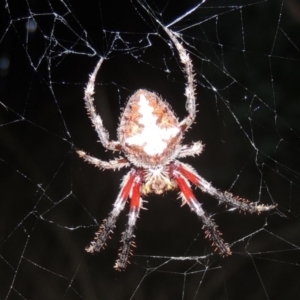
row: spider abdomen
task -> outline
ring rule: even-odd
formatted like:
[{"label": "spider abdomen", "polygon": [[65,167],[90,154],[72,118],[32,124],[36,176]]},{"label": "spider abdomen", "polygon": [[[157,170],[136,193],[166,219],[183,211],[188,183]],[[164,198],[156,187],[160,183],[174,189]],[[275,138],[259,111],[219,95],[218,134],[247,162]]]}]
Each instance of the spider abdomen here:
[{"label": "spider abdomen", "polygon": [[144,167],[149,166],[160,166],[173,159],[177,154],[180,149],[179,145],[182,138],[182,132],[177,118],[168,105],[156,94],[146,90],[140,89],[131,96],[124,110],[118,130],[118,138],[129,161],[136,165]]}]

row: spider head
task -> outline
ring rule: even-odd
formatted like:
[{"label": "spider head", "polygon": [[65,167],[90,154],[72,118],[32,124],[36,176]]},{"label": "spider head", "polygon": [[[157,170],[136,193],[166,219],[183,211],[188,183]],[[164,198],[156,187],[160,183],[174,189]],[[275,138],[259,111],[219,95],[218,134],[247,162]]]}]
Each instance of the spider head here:
[{"label": "spider head", "polygon": [[183,136],[182,131],[179,125],[178,119],[167,103],[162,100],[157,94],[150,92],[146,90],[140,89],[131,96],[123,112],[118,130],[118,139],[126,156],[130,162],[137,166],[146,167],[158,167],[164,165],[170,161],[175,159],[180,149],[180,143]]}]

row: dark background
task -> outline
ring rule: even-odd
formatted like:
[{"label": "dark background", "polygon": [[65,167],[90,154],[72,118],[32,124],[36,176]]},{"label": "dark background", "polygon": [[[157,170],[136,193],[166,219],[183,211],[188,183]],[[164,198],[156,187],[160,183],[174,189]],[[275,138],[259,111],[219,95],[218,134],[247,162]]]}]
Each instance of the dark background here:
[{"label": "dark background", "polygon": [[[127,210],[121,214],[115,231],[105,250],[93,256],[83,251],[94,236],[99,224],[108,214],[117,195],[122,177],[127,171],[100,171],[78,158],[75,149],[82,149],[103,160],[112,158],[113,154],[104,150],[86,114],[83,99],[84,87],[100,55],[108,56],[97,79],[96,104],[105,124],[114,140],[119,117],[128,98],[137,88],[146,88],[157,92],[169,102],[180,118],[185,116],[184,79],[176,52],[172,51],[167,37],[137,1],[6,1],[0,12],[0,165],[1,178],[0,241],[0,299],[296,299],[300,298],[299,169],[299,128],[300,6],[298,1],[207,1],[194,12],[172,26],[172,30],[180,32],[193,59],[196,74],[199,109],[196,122],[185,138],[185,142],[200,140],[206,145],[202,156],[183,160],[193,165],[198,172],[215,186],[251,200],[267,204],[279,203],[275,212],[259,215],[244,215],[218,205],[217,201],[197,190],[196,194],[206,211],[212,214],[227,242],[231,244],[233,255],[224,259],[213,253],[213,249],[201,230],[201,224],[187,206],[181,207],[175,191],[161,196],[150,195],[136,227],[136,249],[126,272],[119,273],[112,269],[117,256],[121,234],[125,227]],[[200,3],[196,1],[147,1],[153,13],[166,25]]]}]

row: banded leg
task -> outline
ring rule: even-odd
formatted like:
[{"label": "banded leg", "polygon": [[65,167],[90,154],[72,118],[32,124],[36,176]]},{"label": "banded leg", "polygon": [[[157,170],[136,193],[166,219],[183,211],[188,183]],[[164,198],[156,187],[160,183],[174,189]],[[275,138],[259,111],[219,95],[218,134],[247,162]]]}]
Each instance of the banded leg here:
[{"label": "banded leg", "polygon": [[181,130],[184,132],[191,126],[195,119],[196,113],[196,102],[195,83],[193,67],[192,61],[189,56],[186,50],[177,38],[178,34],[174,32],[167,27],[162,24],[152,12],[150,8],[147,3],[138,2],[153,18],[163,29],[168,35],[174,44],[179,54],[180,60],[184,67],[184,72],[186,76],[187,81],[185,91],[185,95],[187,99],[186,102],[186,109],[189,115],[181,121],[180,124]]},{"label": "banded leg", "polygon": [[181,158],[189,156],[193,156],[201,154],[203,150],[204,146],[201,142],[202,141],[198,141],[187,145],[184,145],[182,146],[178,155],[178,158]]},{"label": "banded leg", "polygon": [[99,159],[89,155],[85,152],[81,150],[79,150],[75,152],[77,152],[79,156],[89,163],[92,164],[100,169],[112,169],[114,170],[119,169],[123,167],[127,167],[131,165],[130,164],[125,158],[121,157],[115,160],[103,161]]},{"label": "banded leg", "polygon": [[130,211],[128,217],[128,222],[127,227],[124,233],[123,233],[121,241],[122,243],[119,254],[119,257],[114,267],[116,270],[121,271],[125,269],[128,263],[129,256],[131,256],[132,252],[131,247],[135,247],[134,240],[133,242],[134,236],[134,231],[137,219],[139,217],[139,213],[141,206],[140,190],[141,186],[141,177],[136,177],[132,190],[131,200],[130,207]]},{"label": "banded leg", "polygon": [[97,233],[94,239],[90,244],[85,250],[90,253],[98,252],[106,245],[106,241],[109,237],[109,235],[114,231],[116,221],[120,213],[124,208],[127,199],[131,190],[134,181],[135,175],[135,171],[134,169],[124,177],[121,187],[121,190],[114,204],[113,209],[106,220],[104,220]]},{"label": "banded leg", "polygon": [[174,170],[173,173],[173,177],[177,183],[181,191],[182,196],[184,201],[189,205],[192,211],[196,213],[201,220],[203,224],[203,228],[207,237],[212,241],[212,245],[216,247],[216,248],[222,256],[226,256],[231,254],[230,248],[228,244],[221,238],[221,234],[217,228],[217,226],[214,222],[205,212],[202,208],[201,204],[197,201],[192,191],[188,182],[178,171]]},{"label": "banded leg", "polygon": [[185,95],[187,99],[186,102],[186,109],[189,115],[181,121],[180,125],[183,131],[186,131],[190,127],[194,121],[196,114],[196,102],[195,83],[193,67],[192,61],[189,56],[186,50],[180,42],[178,41],[177,34],[172,31],[166,27],[162,25],[163,28],[170,38],[174,44],[179,54],[180,60],[184,67],[183,69],[185,73],[187,81],[185,91]]},{"label": "banded leg", "polygon": [[258,204],[255,202],[251,202],[246,199],[235,196],[228,192],[222,192],[214,187],[207,181],[202,177],[190,166],[176,161],[174,164],[175,168],[186,178],[198,187],[204,192],[209,194],[215,198],[221,203],[229,205],[243,211],[251,213],[260,213],[264,211],[268,211],[273,209],[278,205],[270,205]]},{"label": "banded leg", "polygon": [[88,115],[92,122],[99,137],[100,141],[105,148],[115,151],[120,151],[121,149],[120,143],[117,141],[111,141],[109,138],[109,134],[105,127],[104,128],[103,122],[101,117],[98,113],[97,115],[96,109],[94,105],[94,92],[96,76],[104,60],[104,57],[101,57],[96,66],[93,72],[90,76],[90,78],[86,87],[84,96],[85,104],[88,114]]}]

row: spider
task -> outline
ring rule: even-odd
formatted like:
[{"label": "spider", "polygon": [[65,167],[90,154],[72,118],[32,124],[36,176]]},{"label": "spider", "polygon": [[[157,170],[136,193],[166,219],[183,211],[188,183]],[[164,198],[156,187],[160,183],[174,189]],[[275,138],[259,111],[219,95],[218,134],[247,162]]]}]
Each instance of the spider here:
[{"label": "spider", "polygon": [[89,155],[83,151],[77,151],[80,157],[86,161],[101,169],[110,169],[114,170],[131,166],[131,170],[124,176],[119,194],[107,219],[103,221],[94,239],[85,250],[90,253],[99,252],[106,244],[107,239],[114,230],[117,218],[125,206],[126,201],[130,198],[130,208],[127,227],[121,238],[122,245],[114,268],[120,271],[125,269],[134,244],[134,230],[143,202],[141,197],[151,193],[160,194],[169,190],[179,188],[183,204],[187,203],[192,211],[201,219],[205,233],[221,256],[231,255],[230,247],[222,238],[216,224],[204,210],[196,198],[191,188],[191,183],[200,188],[202,192],[207,193],[216,198],[221,203],[234,207],[241,211],[252,213],[257,213],[274,209],[277,205],[264,205],[234,196],[228,192],[222,192],[214,187],[197,173],[190,165],[181,162],[177,159],[189,156],[199,155],[203,150],[203,144],[199,141],[185,145],[181,144],[184,134],[194,121],[196,112],[195,82],[192,62],[186,50],[178,39],[179,35],[167,28],[162,27],[177,49],[186,79],[186,86],[185,91],[187,116],[180,122],[175,115],[168,103],[163,100],[157,94],[144,89],[137,90],[129,99],[120,119],[120,123],[117,131],[118,141],[110,141],[108,132],[103,125],[101,116],[97,114],[93,98],[96,76],[105,58],[101,57],[89,79],[85,92],[84,98],[87,111],[102,144],[108,150],[122,152],[124,156],[108,161],[103,161]]}]

